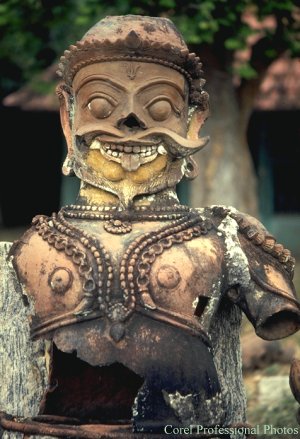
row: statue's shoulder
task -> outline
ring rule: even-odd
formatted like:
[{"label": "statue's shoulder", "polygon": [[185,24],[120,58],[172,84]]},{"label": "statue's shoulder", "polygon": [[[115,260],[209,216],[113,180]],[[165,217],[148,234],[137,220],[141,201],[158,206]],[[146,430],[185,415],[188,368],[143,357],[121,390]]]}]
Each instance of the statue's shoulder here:
[{"label": "statue's shoulder", "polygon": [[25,288],[28,284],[28,280],[31,284],[32,279],[36,278],[37,273],[41,272],[41,267],[45,266],[45,263],[49,263],[49,249],[42,237],[40,228],[36,226],[39,222],[39,219],[48,220],[47,216],[38,216],[32,219],[32,226],[28,229],[25,232],[18,240],[13,243],[9,253],[14,268],[20,281]]},{"label": "statue's shoulder", "polygon": [[249,262],[252,266],[259,258],[259,264],[261,268],[263,262],[270,263],[279,269],[284,271],[288,276],[292,277],[295,265],[295,260],[290,251],[281,244],[277,242],[276,238],[269,232],[261,222],[254,217],[246,213],[241,212],[232,207],[220,206],[211,206],[209,209],[215,222],[218,226],[222,223],[227,222],[228,227],[232,226],[236,229],[238,238],[242,248],[248,257]]},{"label": "statue's shoulder", "polygon": [[222,227],[219,226],[224,232],[226,241],[226,229],[228,234],[233,234],[238,242],[239,246],[246,258],[247,269],[252,280],[261,290],[275,293],[290,300],[295,301],[295,289],[292,282],[295,264],[295,260],[290,251],[276,241],[275,237],[255,218],[234,208],[221,206],[211,206],[212,216],[218,219]]},{"label": "statue's shoulder", "polygon": [[16,241],[13,244],[10,250],[10,256],[12,256],[14,265],[19,261],[19,257],[21,254],[32,259],[37,261],[44,257],[44,252],[48,253],[50,249],[46,242],[44,238],[45,232],[45,225],[47,224],[48,236],[51,231],[51,219],[44,215],[39,215],[33,218],[31,227],[27,229],[23,235]]},{"label": "statue's shoulder", "polygon": [[75,270],[71,260],[67,255],[68,248],[72,249],[75,245],[66,237],[59,233],[53,225],[53,219],[43,215],[40,215],[33,218],[32,227],[27,230],[19,240],[14,243],[10,250],[10,255],[19,280],[29,292],[49,289],[49,277],[59,269],[70,272]]}]

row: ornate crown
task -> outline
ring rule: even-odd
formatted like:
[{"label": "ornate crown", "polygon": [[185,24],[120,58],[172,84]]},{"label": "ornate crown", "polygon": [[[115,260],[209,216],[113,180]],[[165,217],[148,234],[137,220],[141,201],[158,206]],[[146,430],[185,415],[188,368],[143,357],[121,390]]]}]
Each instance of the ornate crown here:
[{"label": "ornate crown", "polygon": [[58,75],[62,77],[66,84],[71,86],[74,77],[79,70],[87,65],[95,63],[119,60],[138,61],[161,64],[176,70],[185,76],[190,86],[190,103],[207,107],[207,94],[201,89],[205,82],[201,68],[200,58],[194,53],[190,53],[180,33],[169,19],[163,18],[128,15],[126,16],[109,16],[101,20],[88,31],[75,45],[71,45],[64,53],[60,60]]}]

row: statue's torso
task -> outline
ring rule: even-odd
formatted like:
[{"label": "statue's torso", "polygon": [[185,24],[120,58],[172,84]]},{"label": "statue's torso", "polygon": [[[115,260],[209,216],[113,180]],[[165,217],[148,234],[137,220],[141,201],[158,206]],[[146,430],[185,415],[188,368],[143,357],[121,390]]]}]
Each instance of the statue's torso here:
[{"label": "statue's torso", "polygon": [[[94,328],[95,334],[86,335],[86,331],[81,331],[85,346],[97,337],[97,346],[102,345],[101,353],[94,362],[105,364],[120,360],[120,355],[131,356],[130,352],[142,346],[149,346],[160,355],[160,343],[152,344],[154,339],[161,338],[161,324],[172,342],[174,333],[200,339],[208,346],[211,320],[219,307],[222,300],[232,288],[240,288],[239,295],[230,297],[234,302],[238,301],[244,310],[241,294],[247,294],[245,311],[255,317],[260,296],[251,292],[251,278],[262,288],[275,292],[274,300],[286,290],[285,296],[293,301],[280,259],[291,263],[282,246],[275,245],[273,250],[264,251],[265,242],[269,247],[271,240],[252,224],[248,225],[243,215],[238,220],[247,236],[237,236],[238,226],[235,220],[213,213],[210,208],[200,212],[187,210],[158,214],[139,212],[128,221],[119,219],[106,213],[96,214],[84,211],[80,214],[63,210],[53,218],[37,217],[32,228],[25,235],[15,250],[15,264],[28,297],[35,304],[32,328],[34,337],[53,334],[57,337],[69,330],[79,335],[84,322],[90,322],[89,327]],[[278,252],[279,261],[268,255],[269,251]],[[76,346],[80,342],[77,336],[73,339]],[[95,356],[95,348],[91,350]]]},{"label": "statue's torso", "polygon": [[[111,376],[111,372],[118,363],[145,381],[138,394],[137,402],[139,409],[138,422],[153,416],[147,408],[163,407],[155,402],[163,389],[170,397],[169,405],[180,418],[177,398],[194,398],[187,418],[203,422],[230,422],[234,418],[223,419],[226,406],[235,407],[235,398],[227,384],[232,378],[230,370],[224,366],[224,352],[228,338],[235,349],[226,353],[240,379],[238,336],[240,321],[240,313],[234,302],[245,312],[258,331],[267,339],[294,331],[294,316],[298,317],[298,306],[290,286],[290,272],[293,262],[288,251],[276,243],[256,221],[233,210],[221,208],[210,208],[168,215],[139,215],[123,222],[105,213],[96,216],[61,213],[51,218],[41,217],[35,219],[32,227],[13,248],[14,265],[32,308],[32,336],[51,339],[58,351],[75,357],[89,366],[97,366],[105,387],[97,386],[98,408],[105,418],[107,406],[102,394],[118,405],[114,391],[118,375],[118,388],[127,393],[128,382],[120,383],[119,368],[117,375]],[[56,407],[68,407],[70,395],[64,399],[64,388],[71,389],[68,376],[65,387],[62,383],[56,392],[47,395],[46,414],[53,396]],[[274,315],[284,317],[288,311],[292,323],[278,326],[272,324]],[[207,419],[201,418],[207,411],[202,409],[213,399],[214,413]],[[60,368],[59,364],[54,366],[50,381],[53,386]],[[70,417],[69,409],[63,408],[59,411]],[[107,372],[110,376],[110,386],[105,385]],[[78,402],[78,412],[82,411],[82,402]],[[53,354],[52,361],[57,362]]]},{"label": "statue's torso", "polygon": [[[183,355],[191,362],[195,351],[201,346],[202,355],[209,355],[207,332],[210,320],[214,313],[213,295],[219,295],[228,288],[224,280],[223,245],[216,229],[210,221],[204,221],[198,216],[198,220],[185,218],[161,221],[133,221],[131,232],[124,234],[111,233],[104,229],[105,221],[68,220],[75,237],[68,236],[65,231],[57,229],[53,223],[41,234],[42,228],[28,231],[26,239],[28,245],[22,247],[17,256],[20,279],[24,278],[30,300],[34,300],[35,314],[33,321],[33,334],[39,336],[55,329],[54,341],[64,350],[81,352],[80,357],[93,364],[104,365],[119,362],[144,375],[147,362],[161,363],[162,349],[174,351],[164,368],[169,367],[172,362],[179,371]],[[85,293],[85,283],[93,280],[97,286],[94,291]],[[63,248],[62,239],[67,238],[67,244]],[[89,237],[85,237],[83,232],[88,230]],[[70,248],[71,241],[76,250]]]}]

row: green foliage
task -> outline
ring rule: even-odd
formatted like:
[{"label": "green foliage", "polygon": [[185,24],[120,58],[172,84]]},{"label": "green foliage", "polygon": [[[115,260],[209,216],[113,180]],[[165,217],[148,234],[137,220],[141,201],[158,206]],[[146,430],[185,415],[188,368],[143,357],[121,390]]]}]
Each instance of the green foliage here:
[{"label": "green foliage", "polygon": [[267,376],[276,376],[280,374],[280,364],[276,363],[274,363],[268,366],[264,369],[264,374]]},{"label": "green foliage", "polygon": [[37,75],[30,80],[30,90],[41,95],[48,95],[51,93],[55,94],[55,84],[48,81],[42,80],[39,75]]},{"label": "green foliage", "polygon": [[[266,35],[268,42],[265,52],[266,58],[275,58],[280,51],[289,48],[294,56],[300,54],[300,32],[295,13],[297,1],[285,0],[197,0],[190,2],[184,0],[117,0],[113,3],[109,0],[33,0],[2,0],[0,6],[0,31],[2,35],[0,42],[0,67],[2,72],[0,85],[8,91],[26,81],[41,70],[55,61],[69,45],[82,37],[92,24],[107,15],[137,14],[169,17],[175,22],[189,44],[209,46],[213,53],[218,56],[223,64],[227,62],[226,68],[230,69],[231,55],[234,51],[246,48],[246,40],[253,31],[242,21],[242,15],[250,6],[261,20],[268,15],[273,15],[278,25]],[[239,74],[246,79],[253,78],[256,72],[249,62],[239,68]]]},{"label": "green foliage", "polygon": [[258,76],[257,71],[253,68],[249,62],[246,62],[242,64],[235,68],[235,73],[237,73],[240,77],[245,79],[247,80],[254,79]]}]

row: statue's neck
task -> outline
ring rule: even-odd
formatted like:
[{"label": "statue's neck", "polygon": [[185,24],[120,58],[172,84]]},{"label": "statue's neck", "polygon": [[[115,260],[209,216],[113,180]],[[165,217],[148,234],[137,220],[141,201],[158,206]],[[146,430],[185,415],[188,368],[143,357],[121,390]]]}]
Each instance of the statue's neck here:
[{"label": "statue's neck", "polygon": [[[117,206],[120,204],[117,196],[113,194],[102,189],[97,188],[91,185],[85,183],[80,189],[77,200],[78,204],[87,205],[94,205],[101,206],[105,205],[112,206]],[[147,206],[169,206],[179,204],[179,201],[176,193],[175,188],[168,188],[157,193],[146,195],[136,197],[133,203],[133,207],[136,206],[146,205]]]}]

